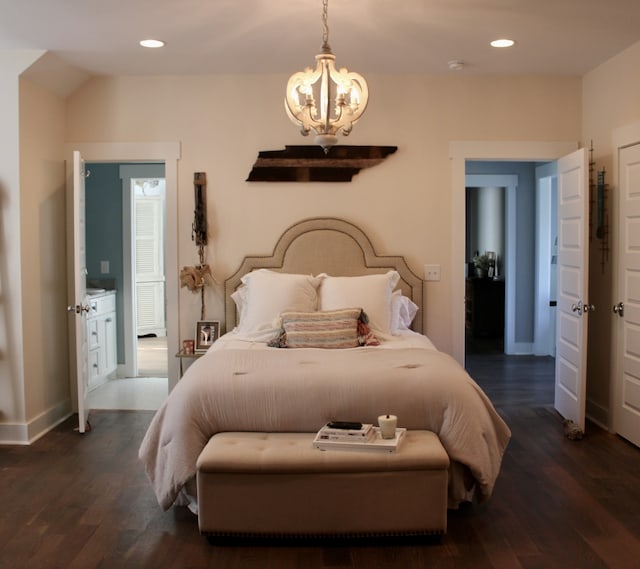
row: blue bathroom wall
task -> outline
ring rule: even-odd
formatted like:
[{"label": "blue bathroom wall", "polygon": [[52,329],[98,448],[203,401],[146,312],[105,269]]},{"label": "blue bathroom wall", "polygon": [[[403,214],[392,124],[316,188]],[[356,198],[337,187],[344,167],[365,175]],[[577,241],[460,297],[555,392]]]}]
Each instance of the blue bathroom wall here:
[{"label": "blue bathroom wall", "polygon": [[[125,351],[124,340],[124,265],[123,219],[124,213],[122,180],[119,175],[121,166],[140,166],[140,177],[148,176],[149,164],[144,163],[134,164],[129,163],[86,163],[86,170],[90,172],[85,182],[86,260],[88,286],[116,290],[117,348],[119,364],[123,364]],[[164,176],[164,165],[154,164],[154,168],[162,167],[156,175]],[[108,271],[102,272],[102,265],[104,261],[108,261]]]},{"label": "blue bathroom wall", "polygon": [[[119,175],[119,163],[88,163],[84,166],[90,173],[85,182],[86,264],[88,272],[87,283],[91,286],[116,290],[116,307],[118,364],[124,362],[124,352],[123,301],[122,295],[123,285],[123,229],[122,225],[123,211],[122,185]],[[106,273],[101,272],[101,261],[108,261],[110,267]]]}]

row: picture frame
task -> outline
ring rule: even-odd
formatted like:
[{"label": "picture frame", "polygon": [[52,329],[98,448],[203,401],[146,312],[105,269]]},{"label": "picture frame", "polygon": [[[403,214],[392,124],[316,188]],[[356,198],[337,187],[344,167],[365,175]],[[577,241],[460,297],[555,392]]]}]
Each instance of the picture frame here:
[{"label": "picture frame", "polygon": [[220,330],[220,321],[201,320],[196,322],[195,339],[195,352],[201,353],[207,351],[215,341],[219,338]]}]

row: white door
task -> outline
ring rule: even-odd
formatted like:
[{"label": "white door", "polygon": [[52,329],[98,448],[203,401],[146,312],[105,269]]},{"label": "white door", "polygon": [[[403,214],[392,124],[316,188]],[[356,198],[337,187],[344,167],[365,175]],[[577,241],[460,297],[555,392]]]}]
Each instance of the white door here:
[{"label": "white door", "polygon": [[587,335],[588,312],[594,308],[588,302],[588,209],[589,203],[588,162],[587,149],[581,149],[558,160],[558,236],[557,295],[557,322],[555,396],[554,407],[565,419],[572,420],[583,430],[585,425]]},{"label": "white door", "polygon": [[86,264],[85,235],[85,172],[84,161],[78,151],[74,151],[71,190],[72,194],[73,226],[70,234],[71,238],[70,248],[71,252],[69,263],[73,272],[73,282],[72,303],[67,310],[75,315],[72,327],[76,342],[70,342],[70,361],[76,361],[76,375],[77,405],[79,420],[78,429],[81,434],[90,429],[88,418],[89,413],[88,400],[88,363],[87,328],[86,315],[89,310],[89,304],[86,292],[86,277],[87,273]]},{"label": "white door", "polygon": [[622,436],[640,447],[640,144],[620,149],[619,173],[620,187],[619,214],[618,218],[619,236],[618,300],[613,311],[620,317],[617,347],[616,399],[615,403],[616,431]]}]

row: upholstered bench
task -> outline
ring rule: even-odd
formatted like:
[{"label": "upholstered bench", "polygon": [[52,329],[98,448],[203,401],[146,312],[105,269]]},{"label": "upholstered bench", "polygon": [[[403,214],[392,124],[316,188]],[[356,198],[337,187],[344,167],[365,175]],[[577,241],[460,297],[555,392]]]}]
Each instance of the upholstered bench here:
[{"label": "upholstered bench", "polygon": [[209,536],[320,536],[420,535],[445,533],[447,521],[447,492],[449,459],[436,434],[428,431],[408,431],[396,452],[357,450],[321,450],[313,447],[314,433],[269,433],[227,432],[213,435],[197,460],[197,485],[200,532]]}]

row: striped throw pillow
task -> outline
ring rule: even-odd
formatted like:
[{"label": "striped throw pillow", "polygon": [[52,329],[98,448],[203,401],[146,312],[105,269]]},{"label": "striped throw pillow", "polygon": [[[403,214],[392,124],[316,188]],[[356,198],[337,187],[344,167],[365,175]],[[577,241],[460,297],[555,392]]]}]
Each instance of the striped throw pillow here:
[{"label": "striped throw pillow", "polygon": [[320,312],[298,312],[290,311],[281,313],[282,326],[286,335],[286,346],[290,348],[350,348],[359,346],[358,331],[358,323],[362,308],[349,308],[344,309]]}]

